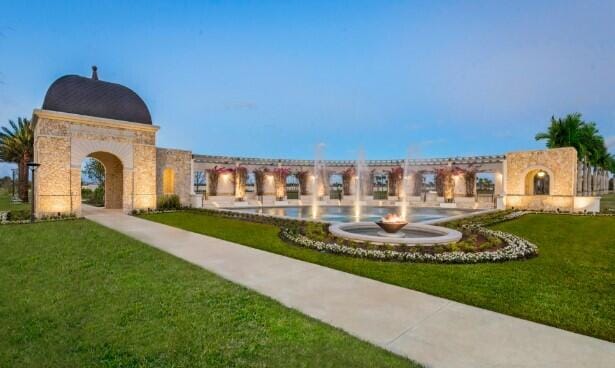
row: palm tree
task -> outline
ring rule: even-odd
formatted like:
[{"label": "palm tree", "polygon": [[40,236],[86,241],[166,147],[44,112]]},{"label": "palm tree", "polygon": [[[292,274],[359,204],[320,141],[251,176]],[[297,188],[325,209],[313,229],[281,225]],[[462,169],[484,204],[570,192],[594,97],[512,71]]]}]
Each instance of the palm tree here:
[{"label": "palm tree", "polygon": [[572,114],[568,114],[564,119],[560,118],[556,119],[553,115],[551,118],[551,124],[546,132],[541,132],[535,135],[535,140],[547,140],[546,146],[549,148],[566,147],[574,147],[577,151],[579,159],[584,159],[587,155],[587,149],[585,135],[591,131],[587,130],[583,130],[586,124],[582,119],[580,113],[574,113]]},{"label": "palm tree", "polygon": [[19,171],[18,182],[18,191],[20,199],[26,203],[28,200],[28,170],[27,163],[32,159],[33,153],[34,136],[31,122],[25,118],[18,118],[17,123],[9,119],[9,127],[2,127],[0,130],[0,160],[17,163]]},{"label": "palm tree", "polygon": [[604,139],[600,134],[594,122],[587,122],[583,121],[580,113],[568,114],[564,119],[552,117],[550,126],[547,131],[536,134],[535,140],[547,140],[547,148],[565,147],[572,146],[577,150],[578,158],[582,163],[583,167],[583,175],[581,192],[588,194],[594,191],[595,185],[608,176],[606,172],[615,172],[615,160],[606,147]]}]

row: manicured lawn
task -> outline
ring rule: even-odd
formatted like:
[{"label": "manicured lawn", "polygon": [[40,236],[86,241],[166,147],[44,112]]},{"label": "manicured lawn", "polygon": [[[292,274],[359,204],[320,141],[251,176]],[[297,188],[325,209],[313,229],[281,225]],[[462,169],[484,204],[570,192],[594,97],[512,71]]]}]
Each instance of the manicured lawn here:
[{"label": "manicured lawn", "polygon": [[345,257],[311,250],[288,244],[279,239],[277,226],[252,223],[194,212],[177,212],[175,213],[144,215],[147,219],[228,240],[393,284],[417,290],[507,314],[608,340],[615,341],[615,237],[615,217],[588,217],[557,215],[529,215],[494,227],[526,238],[539,246],[540,256],[529,260],[493,264],[457,265],[395,263]]},{"label": "manicured lawn", "polygon": [[28,210],[31,208],[29,203],[11,203],[11,193],[5,190],[0,188],[0,211],[23,210]]},{"label": "manicured lawn", "polygon": [[76,220],[32,225],[0,225],[0,367],[233,367],[238,366],[261,367],[294,367],[415,366],[410,362],[285,307],[270,299],[224,280],[202,269],[86,220]]}]

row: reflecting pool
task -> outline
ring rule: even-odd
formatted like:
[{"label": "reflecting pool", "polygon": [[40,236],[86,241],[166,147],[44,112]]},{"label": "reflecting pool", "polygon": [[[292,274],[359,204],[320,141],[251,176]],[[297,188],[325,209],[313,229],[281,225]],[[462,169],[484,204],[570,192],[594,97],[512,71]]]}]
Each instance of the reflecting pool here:
[{"label": "reflecting pool", "polygon": [[[263,207],[253,208],[231,209],[235,211],[275,216],[289,217],[299,219],[314,219],[329,222],[345,222],[376,221],[385,215],[391,213],[401,215],[399,207],[385,206],[380,207],[376,206],[362,206],[359,215],[356,214],[356,209],[352,206],[321,206],[317,207],[317,212],[313,214],[313,207],[309,206],[291,206],[287,207]],[[408,222],[422,222],[475,212],[477,210],[436,208],[407,207],[406,218]]]}]

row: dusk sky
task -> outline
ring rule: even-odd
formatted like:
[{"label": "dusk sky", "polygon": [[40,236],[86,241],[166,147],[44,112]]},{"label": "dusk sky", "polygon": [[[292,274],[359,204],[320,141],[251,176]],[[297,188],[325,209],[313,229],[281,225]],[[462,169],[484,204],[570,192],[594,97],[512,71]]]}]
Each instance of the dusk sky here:
[{"label": "dusk sky", "polygon": [[[534,142],[534,133],[545,129],[551,116],[580,111],[586,120],[594,121],[615,151],[615,1],[542,2],[439,2],[355,1],[213,2],[99,1],[6,1],[2,1],[0,26],[0,125],[19,116],[31,117],[33,108],[40,108],[48,85],[64,74],[90,75],[90,65],[98,65],[100,79],[123,84],[137,92],[149,107],[155,124],[160,125],[157,146],[188,149],[196,153],[240,156],[312,158],[315,144],[325,142],[327,159],[355,159],[359,147],[363,147],[368,159],[403,158],[411,145],[414,156],[431,157],[492,154],[543,147],[545,142]],[[0,167],[0,176],[9,173],[6,165]]]}]

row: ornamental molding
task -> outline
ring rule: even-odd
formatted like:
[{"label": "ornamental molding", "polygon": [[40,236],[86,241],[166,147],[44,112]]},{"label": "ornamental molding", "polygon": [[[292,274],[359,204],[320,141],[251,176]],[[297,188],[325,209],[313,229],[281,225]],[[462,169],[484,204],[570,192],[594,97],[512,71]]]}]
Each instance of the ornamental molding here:
[{"label": "ornamental molding", "polygon": [[142,131],[152,132],[156,132],[161,128],[156,125],[145,124],[105,118],[96,117],[84,115],[39,109],[35,109],[33,112],[35,123],[39,118],[46,119],[64,121],[80,124],[92,124],[103,127]]}]

